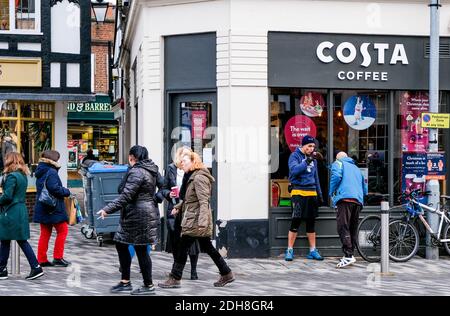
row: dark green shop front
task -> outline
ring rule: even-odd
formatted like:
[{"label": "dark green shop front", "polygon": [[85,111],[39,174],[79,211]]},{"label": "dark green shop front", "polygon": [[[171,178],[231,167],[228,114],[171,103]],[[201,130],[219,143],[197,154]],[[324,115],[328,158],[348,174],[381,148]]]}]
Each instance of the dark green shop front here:
[{"label": "dark green shop front", "polygon": [[105,161],[117,164],[119,151],[118,146],[118,123],[114,118],[114,113],[112,112],[111,99],[107,96],[96,96],[95,102],[85,102],[79,103],[73,102],[68,104],[68,143],[67,147],[68,153],[68,187],[82,187],[81,177],[78,173],[82,160],[86,155],[88,149],[92,149],[95,157],[100,161]]}]

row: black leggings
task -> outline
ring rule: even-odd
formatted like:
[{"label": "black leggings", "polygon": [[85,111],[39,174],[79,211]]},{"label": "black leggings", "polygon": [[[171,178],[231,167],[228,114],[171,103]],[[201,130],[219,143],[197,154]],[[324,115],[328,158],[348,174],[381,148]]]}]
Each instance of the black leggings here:
[{"label": "black leggings", "polygon": [[171,273],[174,278],[178,280],[181,280],[184,268],[187,260],[188,254],[188,250],[197,239],[199,243],[201,250],[209,255],[219,270],[221,275],[227,275],[231,270],[225,261],[217,250],[213,246],[209,237],[198,237],[184,236],[184,234],[181,238],[175,261],[173,265]]},{"label": "black leggings", "polygon": [[[147,245],[134,245],[135,252],[138,259],[140,269],[143,277],[144,283],[147,286],[153,284],[152,279],[152,262],[150,257],[147,251]],[[132,259],[129,250],[129,245],[121,243],[116,243],[116,248],[118,253],[120,264],[122,271],[122,280],[130,280],[130,271],[131,263]]]},{"label": "black leggings", "polygon": [[297,233],[302,220],[304,220],[306,223],[306,233],[315,233],[315,218],[309,218],[305,219],[294,217],[291,222],[290,232]]}]

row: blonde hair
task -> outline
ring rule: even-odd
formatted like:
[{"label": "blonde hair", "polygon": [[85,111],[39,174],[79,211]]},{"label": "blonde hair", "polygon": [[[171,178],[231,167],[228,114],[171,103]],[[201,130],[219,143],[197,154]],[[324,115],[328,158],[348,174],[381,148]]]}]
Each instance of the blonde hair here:
[{"label": "blonde hair", "polygon": [[191,161],[192,163],[192,167],[190,169],[190,171],[193,171],[201,169],[206,169],[205,165],[204,165],[200,156],[196,153],[191,151],[191,152],[192,153],[183,155],[183,159],[184,157],[188,157]]},{"label": "blonde hair", "polygon": [[177,168],[181,168],[181,162],[182,158],[186,155],[190,155],[192,152],[192,150],[188,147],[184,146],[179,148],[178,148],[175,155],[174,163]]},{"label": "blonde hair", "polygon": [[10,152],[5,155],[4,173],[9,173],[17,171],[19,171],[26,175],[29,175],[30,173],[29,169],[25,163],[23,158],[22,155],[17,152]]}]

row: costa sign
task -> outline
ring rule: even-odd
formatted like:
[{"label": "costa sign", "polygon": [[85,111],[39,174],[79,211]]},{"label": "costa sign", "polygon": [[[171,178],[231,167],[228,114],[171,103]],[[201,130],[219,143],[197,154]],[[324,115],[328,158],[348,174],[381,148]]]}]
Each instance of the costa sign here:
[{"label": "costa sign", "polygon": [[[316,54],[319,60],[324,63],[333,63],[336,59],[343,64],[353,64],[359,53],[362,58],[361,67],[368,68],[375,62],[379,65],[383,65],[387,63],[391,65],[401,64],[404,65],[408,65],[409,63],[405,48],[403,44],[396,44],[392,46],[387,43],[362,43],[358,48],[353,44],[349,42],[342,42],[336,46],[335,44],[329,41],[323,41],[316,47]],[[337,76],[339,80],[359,80],[388,81],[388,72],[368,71],[338,71]],[[374,61],[372,55],[377,55]],[[372,50],[373,54],[369,54]]]}]

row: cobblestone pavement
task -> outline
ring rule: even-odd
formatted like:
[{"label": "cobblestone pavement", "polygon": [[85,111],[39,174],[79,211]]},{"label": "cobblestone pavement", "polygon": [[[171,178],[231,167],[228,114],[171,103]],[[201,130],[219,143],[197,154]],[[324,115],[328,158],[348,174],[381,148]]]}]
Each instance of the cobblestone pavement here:
[{"label": "cobblestone pavement", "polygon": [[[223,288],[213,288],[212,283],[218,279],[217,270],[206,254],[202,254],[199,261],[199,281],[189,281],[189,263],[186,267],[186,276],[180,289],[156,289],[156,295],[240,296],[245,295],[258,296],[325,295],[450,295],[450,257],[443,257],[438,261],[430,261],[420,258],[416,258],[406,263],[391,263],[391,270],[395,275],[387,277],[379,277],[379,265],[358,261],[355,266],[342,270],[337,270],[335,266],[337,258],[327,258],[322,262],[311,261],[297,256],[293,262],[286,262],[281,258],[259,259],[229,259],[228,263],[236,275],[236,281]],[[0,281],[0,295],[83,295],[87,296],[100,295],[109,295],[109,288],[120,279],[117,255],[113,243],[106,241],[103,247],[98,247],[95,239],[87,240],[80,232],[80,224],[70,228],[66,249],[65,258],[73,263],[69,268],[46,268],[44,277],[33,281],[24,280],[29,270],[25,257],[21,255],[21,275],[17,276],[10,275],[9,279]],[[152,252],[154,284],[164,280],[172,265],[172,255],[159,252]],[[136,286],[141,284],[141,278],[136,258],[134,258],[132,268],[132,282]],[[36,224],[31,224],[32,246],[36,251],[39,228]],[[49,253],[49,259],[52,260],[53,238]]]}]

